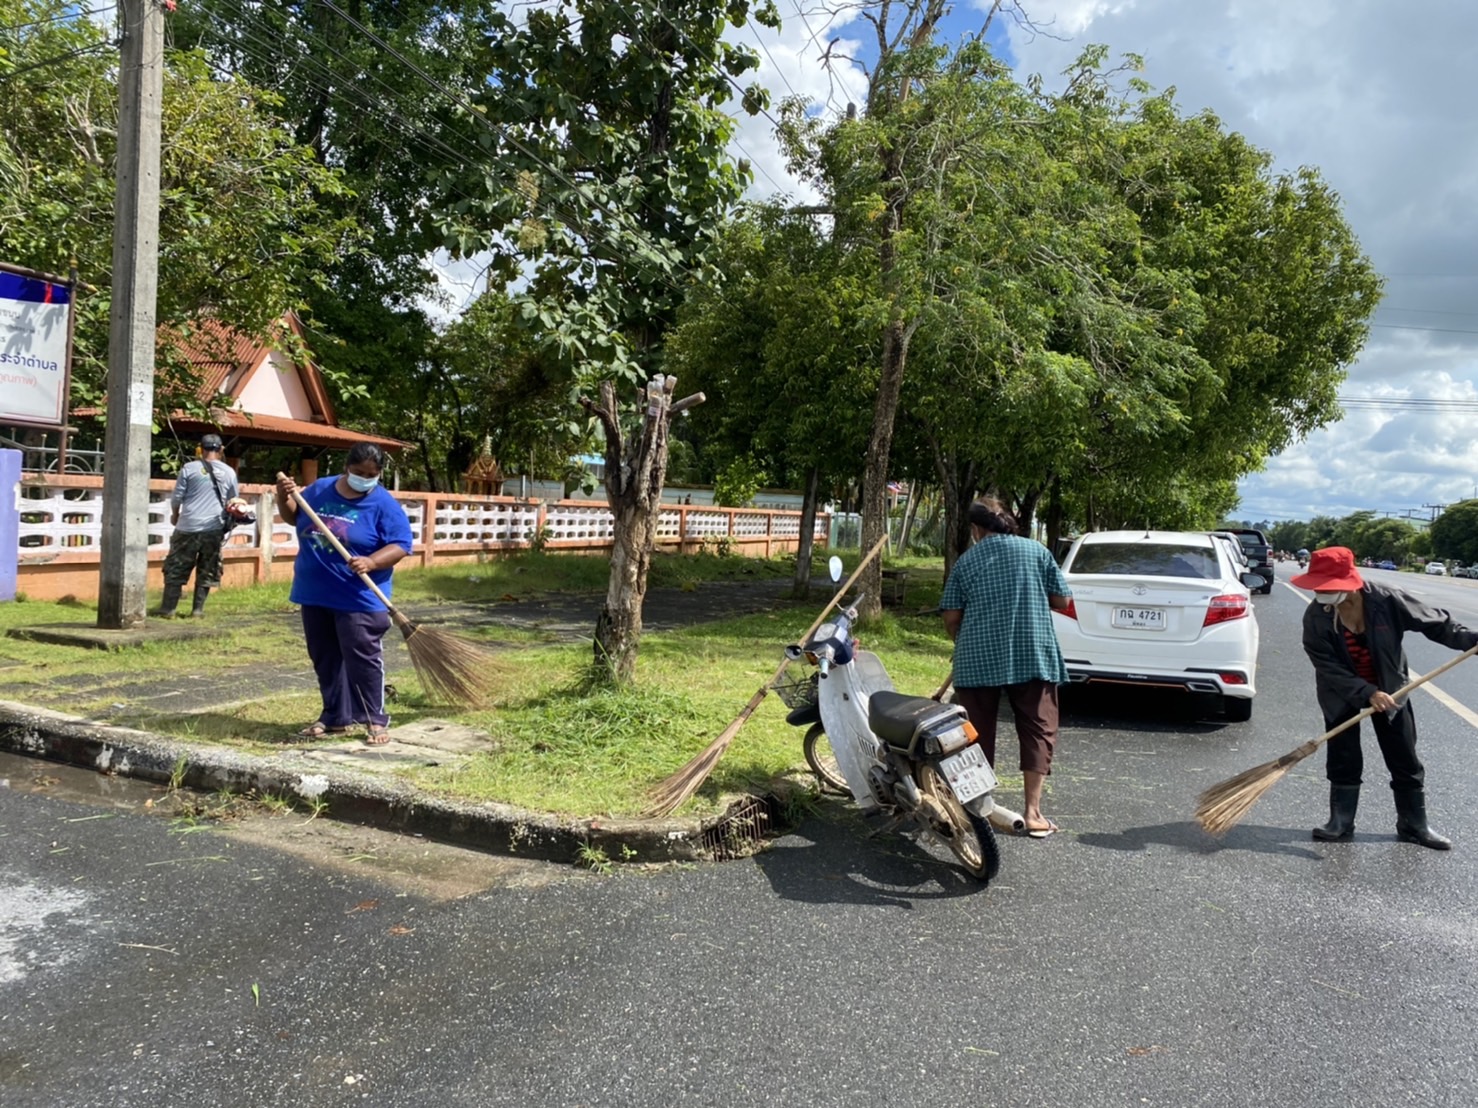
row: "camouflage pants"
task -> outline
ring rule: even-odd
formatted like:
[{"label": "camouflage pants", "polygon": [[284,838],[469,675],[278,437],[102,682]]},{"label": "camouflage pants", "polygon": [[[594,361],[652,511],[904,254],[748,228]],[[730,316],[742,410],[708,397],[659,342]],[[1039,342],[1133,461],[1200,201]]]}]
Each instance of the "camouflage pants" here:
[{"label": "camouflage pants", "polygon": [[222,550],[225,533],[221,530],[201,532],[173,532],[170,541],[170,548],[163,565],[163,581],[168,585],[185,586],[194,571],[197,586],[215,588],[220,586],[223,572]]}]

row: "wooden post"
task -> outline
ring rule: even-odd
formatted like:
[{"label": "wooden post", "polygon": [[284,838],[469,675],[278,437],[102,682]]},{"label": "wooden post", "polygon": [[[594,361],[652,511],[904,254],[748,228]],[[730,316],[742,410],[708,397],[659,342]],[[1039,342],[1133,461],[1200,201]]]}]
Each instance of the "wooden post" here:
[{"label": "wooden post", "polygon": [[434,493],[427,493],[423,501],[422,534],[422,544],[421,563],[422,567],[429,567],[435,562],[436,538],[436,517],[440,496]]},{"label": "wooden post", "polygon": [[274,526],[276,506],[274,495],[269,490],[258,494],[255,512],[257,518],[256,527],[257,565],[256,579],[259,583],[270,580],[273,556]]}]

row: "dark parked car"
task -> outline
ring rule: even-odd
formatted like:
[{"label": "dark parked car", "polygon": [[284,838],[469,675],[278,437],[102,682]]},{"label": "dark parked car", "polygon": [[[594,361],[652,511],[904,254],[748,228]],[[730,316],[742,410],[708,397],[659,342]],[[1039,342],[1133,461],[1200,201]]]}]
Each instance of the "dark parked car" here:
[{"label": "dark parked car", "polygon": [[1258,591],[1263,594],[1270,594],[1276,578],[1273,566],[1270,545],[1264,533],[1259,530],[1248,528],[1242,529],[1232,528],[1224,532],[1235,536],[1241,544],[1251,571],[1264,579],[1264,586]]},{"label": "dark parked car", "polygon": [[1392,561],[1386,560],[1381,562],[1375,567],[1385,570],[1395,570],[1399,567]]}]

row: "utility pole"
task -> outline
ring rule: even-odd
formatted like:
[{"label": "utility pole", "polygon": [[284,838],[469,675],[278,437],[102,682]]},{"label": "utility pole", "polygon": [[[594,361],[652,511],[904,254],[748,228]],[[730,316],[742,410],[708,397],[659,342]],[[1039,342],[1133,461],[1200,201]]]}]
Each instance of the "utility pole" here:
[{"label": "utility pole", "polygon": [[109,630],[140,626],[145,620],[147,568],[149,480],[156,320],[164,20],[162,0],[121,0],[122,42],[119,82],[118,157],[112,268],[98,626]]}]

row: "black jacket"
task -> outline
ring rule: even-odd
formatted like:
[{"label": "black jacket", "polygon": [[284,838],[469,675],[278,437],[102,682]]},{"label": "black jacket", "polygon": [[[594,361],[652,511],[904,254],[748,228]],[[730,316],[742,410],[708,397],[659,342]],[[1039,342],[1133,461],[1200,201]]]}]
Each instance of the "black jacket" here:
[{"label": "black jacket", "polygon": [[[1434,608],[1395,588],[1366,581],[1363,590],[1367,645],[1371,654],[1380,689],[1392,694],[1408,681],[1408,663],[1402,643],[1405,631],[1419,631],[1431,640],[1460,651],[1478,645],[1478,633],[1453,620],[1447,611]],[[1315,598],[1305,611],[1303,627],[1303,646],[1315,668],[1317,699],[1330,726],[1367,707],[1376,687],[1357,675],[1343,636],[1343,629],[1335,624],[1333,611]]]}]

